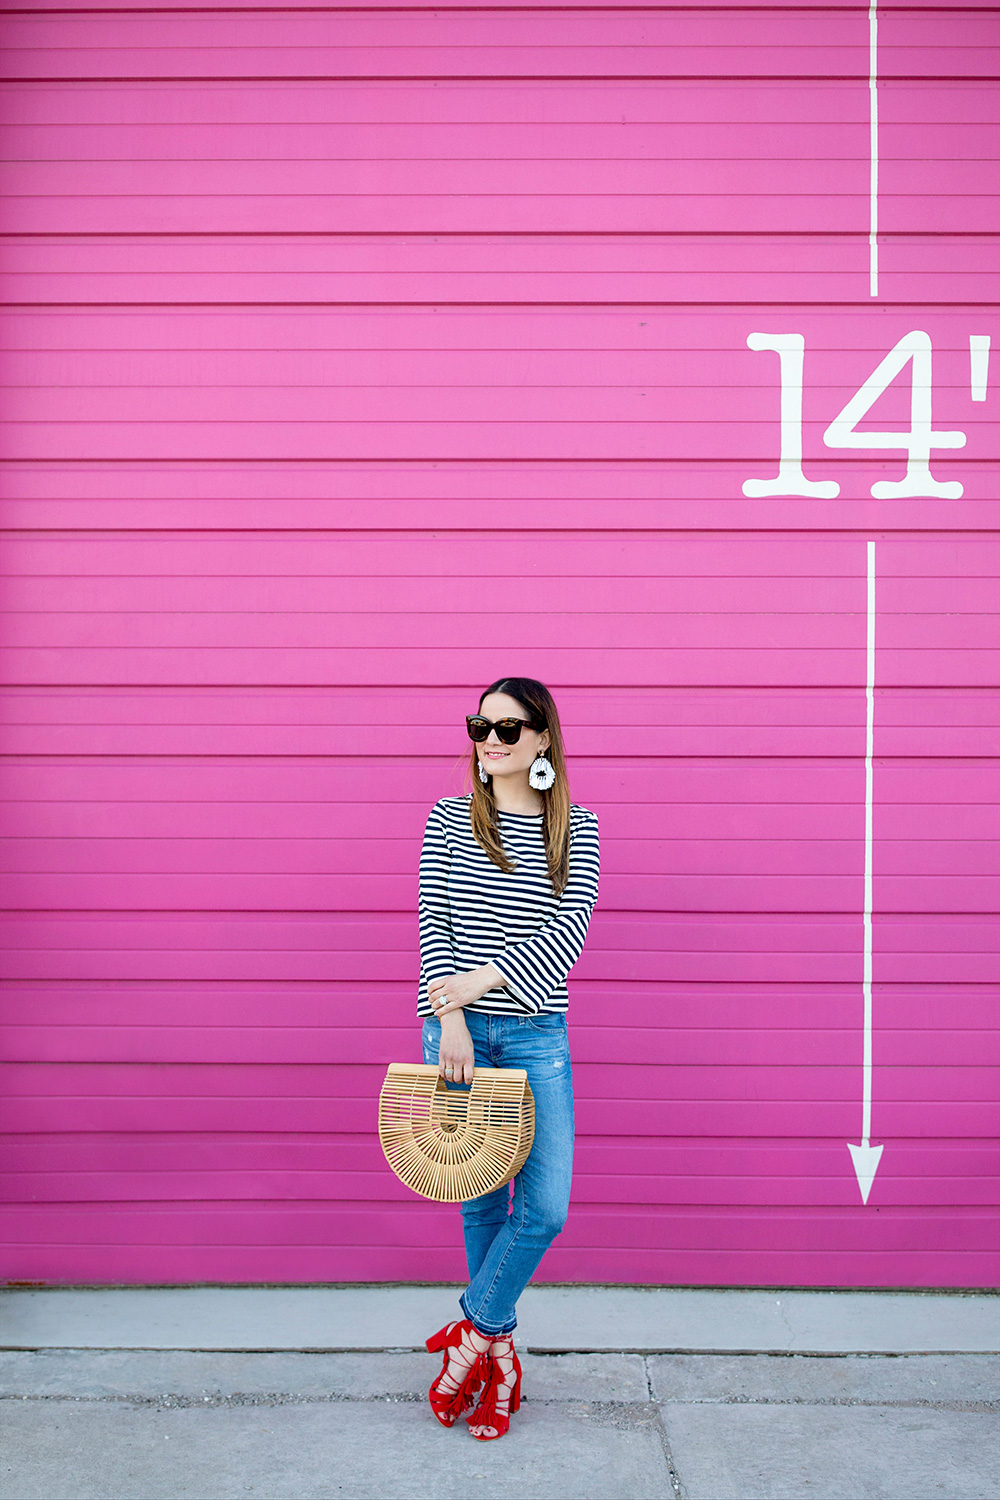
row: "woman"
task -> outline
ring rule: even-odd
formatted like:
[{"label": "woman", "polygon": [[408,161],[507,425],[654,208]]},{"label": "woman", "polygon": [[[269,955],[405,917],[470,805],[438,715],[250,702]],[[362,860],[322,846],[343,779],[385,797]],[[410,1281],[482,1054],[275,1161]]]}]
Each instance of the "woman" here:
[{"label": "woman", "polygon": [[528,678],[504,678],[487,687],[467,725],[472,744],[472,794],[440,799],[429,815],[421,856],[419,894],[421,973],[418,1013],[423,1020],[423,1056],[453,1086],[471,1085],[474,1066],[525,1069],[535,1102],[535,1136],[526,1164],[508,1187],[461,1205],[470,1283],[459,1302],[465,1317],[427,1340],[430,1351],[444,1351],[444,1368],[430,1389],[431,1408],[446,1427],[473,1406],[467,1421],[473,1436],[484,1441],[502,1436],[520,1402],[521,1367],[513,1346],[516,1300],[566,1220],[570,1190],[574,1131],[572,1080],[566,1021],[568,972],[580,955],[597,894],[599,867],[598,821],[591,811],[571,804],[559,720],[553,699],[543,684]]}]

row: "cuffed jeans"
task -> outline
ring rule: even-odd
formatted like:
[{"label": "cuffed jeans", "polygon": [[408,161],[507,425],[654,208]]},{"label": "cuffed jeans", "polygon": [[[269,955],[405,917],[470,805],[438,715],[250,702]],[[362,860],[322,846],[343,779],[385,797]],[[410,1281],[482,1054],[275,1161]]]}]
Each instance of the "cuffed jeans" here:
[{"label": "cuffed jeans", "polygon": [[[548,1248],[565,1224],[570,1196],[574,1138],[574,1103],[566,1015],[544,1014],[527,1017],[496,1015],[465,1009],[465,1018],[474,1043],[475,1065],[485,1068],[525,1068],[535,1104],[535,1130],[532,1150],[512,1184],[461,1205],[470,1284],[459,1300],[464,1314],[482,1332],[493,1335],[509,1333],[516,1327],[515,1305]],[[428,1064],[438,1065],[441,1023],[430,1017],[423,1022],[423,1059]]]}]

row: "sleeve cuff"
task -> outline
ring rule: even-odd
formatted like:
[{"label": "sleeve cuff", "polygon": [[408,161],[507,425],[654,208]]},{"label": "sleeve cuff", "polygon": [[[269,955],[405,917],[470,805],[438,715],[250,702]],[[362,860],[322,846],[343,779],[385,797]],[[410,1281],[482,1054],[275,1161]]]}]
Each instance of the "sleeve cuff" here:
[{"label": "sleeve cuff", "polygon": [[539,1008],[539,1003],[518,993],[515,987],[516,981],[511,979],[506,965],[500,960],[494,958],[488,961],[496,968],[503,978],[506,990],[516,1004],[529,1014],[536,1014]]}]

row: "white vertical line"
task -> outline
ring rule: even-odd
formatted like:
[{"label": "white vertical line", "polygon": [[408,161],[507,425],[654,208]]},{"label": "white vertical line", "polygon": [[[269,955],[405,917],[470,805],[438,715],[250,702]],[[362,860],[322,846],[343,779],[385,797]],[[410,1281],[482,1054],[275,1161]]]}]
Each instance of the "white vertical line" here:
[{"label": "white vertical line", "polygon": [[991,336],[987,335],[970,335],[970,373],[971,399],[975,402],[982,402],[986,400]]},{"label": "white vertical line", "polygon": [[877,82],[877,0],[870,0],[869,13],[869,94],[870,116],[870,187],[869,191],[870,207],[869,249],[870,277],[870,296],[876,297],[878,293],[878,119]]},{"label": "white vertical line", "polygon": [[871,1130],[872,1075],[872,919],[873,897],[873,779],[875,654],[875,543],[867,542],[867,615],[865,801],[864,906],[863,919],[863,985],[864,1007],[863,1080],[863,1111],[862,1144],[868,1146]]}]

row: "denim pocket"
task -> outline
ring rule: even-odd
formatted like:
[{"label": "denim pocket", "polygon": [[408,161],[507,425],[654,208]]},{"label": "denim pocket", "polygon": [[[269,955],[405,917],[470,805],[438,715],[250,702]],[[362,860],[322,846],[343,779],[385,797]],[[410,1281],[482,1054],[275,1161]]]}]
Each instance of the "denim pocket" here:
[{"label": "denim pocket", "polygon": [[566,1018],[564,1013],[545,1013],[526,1018],[528,1026],[533,1030],[544,1033],[551,1033],[566,1030]]}]

